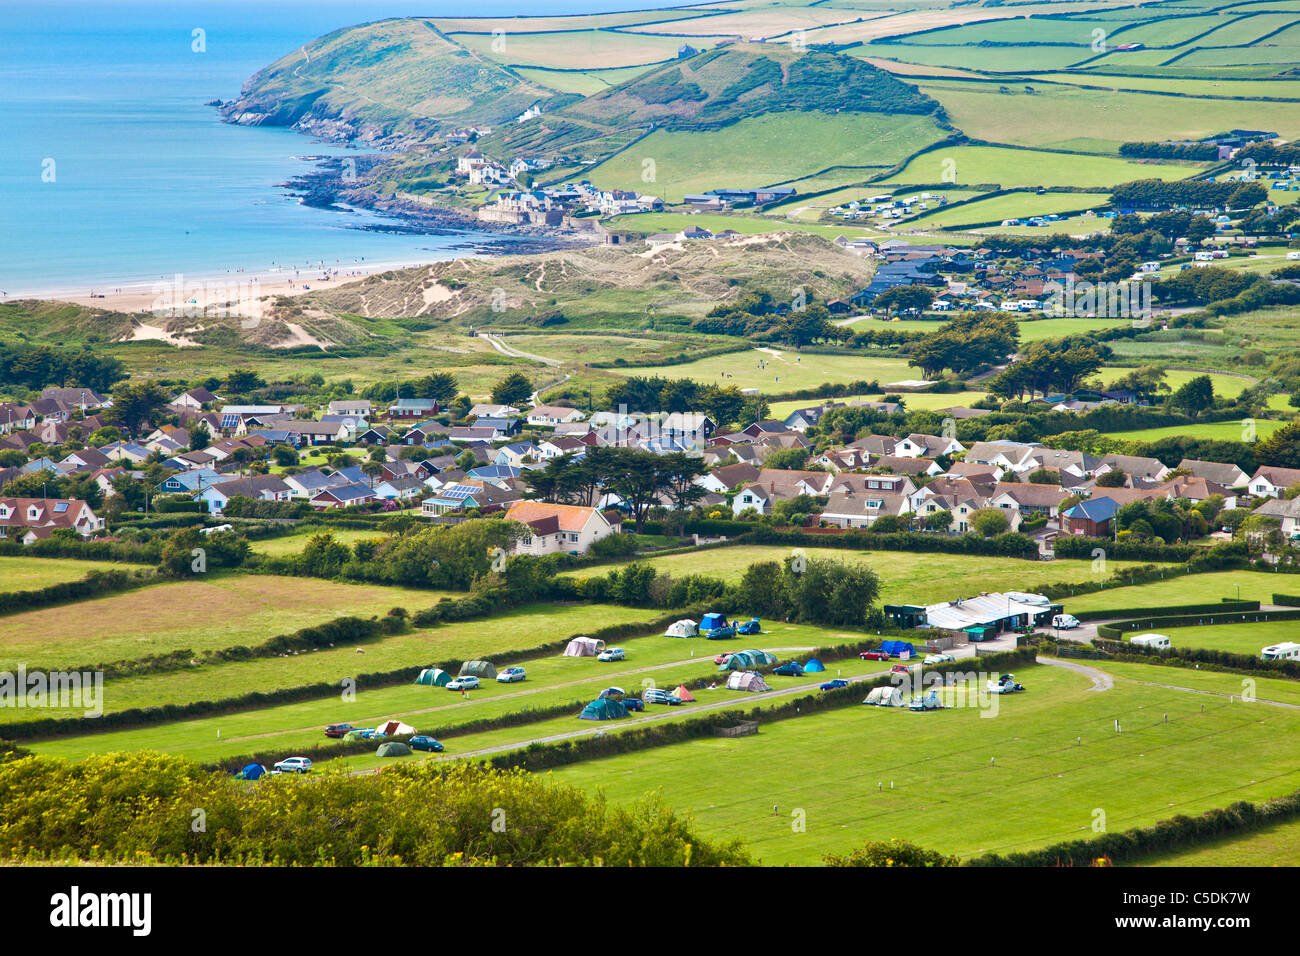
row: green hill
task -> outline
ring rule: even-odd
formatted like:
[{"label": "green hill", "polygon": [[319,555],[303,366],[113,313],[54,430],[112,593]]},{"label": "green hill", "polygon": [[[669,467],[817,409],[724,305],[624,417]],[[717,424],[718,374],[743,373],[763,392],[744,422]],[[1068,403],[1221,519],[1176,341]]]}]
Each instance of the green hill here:
[{"label": "green hill", "polygon": [[547,106],[574,99],[541,86],[449,39],[426,19],[394,19],[346,28],[330,33],[285,56],[248,79],[239,97],[222,105],[222,114],[230,121],[246,125],[289,126],[337,139],[415,143],[427,140],[444,127],[462,125],[492,126],[512,120],[533,105]]}]

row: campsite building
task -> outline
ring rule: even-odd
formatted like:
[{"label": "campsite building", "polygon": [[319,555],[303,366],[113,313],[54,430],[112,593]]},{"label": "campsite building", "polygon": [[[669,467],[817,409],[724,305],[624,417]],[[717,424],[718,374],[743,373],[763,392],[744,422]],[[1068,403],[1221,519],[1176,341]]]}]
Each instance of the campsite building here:
[{"label": "campsite building", "polygon": [[1042,624],[1063,611],[1061,606],[1040,595],[1017,593],[983,592],[976,596],[922,607],[911,605],[884,605],[884,613],[895,623],[903,628],[926,627],[966,633],[970,641],[982,641],[1003,631]]}]

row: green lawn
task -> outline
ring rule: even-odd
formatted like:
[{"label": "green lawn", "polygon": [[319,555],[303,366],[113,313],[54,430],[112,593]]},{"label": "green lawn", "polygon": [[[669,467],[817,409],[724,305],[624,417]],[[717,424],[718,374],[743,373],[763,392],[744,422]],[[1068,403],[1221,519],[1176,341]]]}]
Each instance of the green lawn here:
[{"label": "green lawn", "polygon": [[[984,397],[986,393],[974,391],[940,393],[907,393],[904,397],[904,407],[908,410],[933,410],[952,407],[967,406]],[[810,399],[787,400],[771,403],[770,410],[771,417],[781,419],[799,409],[836,402],[881,401],[885,393],[876,393],[871,395],[863,395],[844,397],[826,397]],[[937,323],[924,323],[933,329]]]},{"label": "green lawn", "polygon": [[1185,575],[1154,583],[1111,589],[1064,599],[1066,612],[1102,610],[1110,608],[1121,609],[1212,603],[1224,598],[1255,600],[1270,604],[1273,592],[1288,592],[1290,577],[1268,572],[1235,570]]},{"label": "green lawn", "polygon": [[848,355],[800,354],[792,350],[779,350],[775,358],[771,353],[753,350],[718,355],[688,363],[668,366],[629,369],[627,374],[650,377],[657,376],[674,379],[691,379],[702,383],[736,385],[742,388],[754,387],[766,394],[811,388],[828,383],[876,380],[883,386],[891,382],[923,378],[920,370],[910,366],[902,359]]},{"label": "green lawn", "polygon": [[748,188],[788,181],[835,166],[862,166],[861,179],[878,174],[943,136],[930,118],[854,112],[831,113],[787,111],[746,118],[715,131],[686,130],[680,131],[657,130],[605,161],[587,174],[598,187],[631,189],[660,196],[665,202],[680,203],[684,195],[721,187]]},{"label": "green lawn", "polygon": [[[470,735],[455,736],[453,729],[467,722],[576,701],[587,702],[613,684],[636,694],[646,686],[676,687],[681,681],[713,675],[717,669],[711,659],[721,648],[717,642],[668,638],[656,634],[617,642],[628,651],[627,661],[614,663],[557,655],[525,661],[529,680],[511,685],[488,681],[466,701],[457,693],[441,688],[407,684],[359,692],[353,702],[332,698],[288,704],[125,731],[63,739],[31,744],[37,752],[76,759],[97,752],[149,749],[181,754],[195,760],[210,761],[267,749],[296,749],[321,744],[324,725],[345,721],[361,727],[373,727],[386,718],[398,718],[440,738],[453,731],[446,741],[449,754],[471,750]],[[745,648],[756,647],[786,657],[824,645],[859,642],[865,635],[849,632],[829,632],[823,628],[778,623],[768,626],[764,635],[746,639]],[[535,735],[531,725],[507,730],[519,740]],[[729,641],[727,648],[736,650],[742,645]],[[420,668],[412,666],[412,681]]]},{"label": "green lawn", "polygon": [[215,574],[204,579],[166,582],[116,595],[0,617],[0,668],[8,669],[22,661],[28,667],[76,667],[144,657],[184,649],[198,651],[259,644],[272,637],[338,617],[381,615],[399,605],[413,612],[434,605],[446,592],[342,583],[313,579],[244,574]]},{"label": "green lawn", "polygon": [[1169,437],[1185,436],[1197,438],[1230,441],[1245,441],[1249,431],[1253,428],[1256,439],[1267,438],[1271,433],[1287,423],[1283,421],[1264,419],[1253,419],[1248,426],[1241,421],[1232,421],[1163,427],[1108,433],[1111,437],[1124,440],[1150,442]]},{"label": "green lawn", "polygon": [[1300,622],[1291,620],[1226,623],[1212,625],[1170,628],[1145,628],[1126,633],[1124,637],[1129,638],[1138,633],[1146,633],[1154,630],[1169,637],[1174,647],[1199,648],[1224,651],[1258,657],[1263,648],[1271,645],[1295,640],[1300,628]]},{"label": "green lawn", "polygon": [[953,207],[945,206],[929,211],[914,219],[906,220],[909,226],[941,228],[956,228],[978,224],[998,223],[1008,219],[1020,219],[1051,214],[1059,214],[1103,207],[1110,201],[1108,194],[1059,193],[1055,192],[1039,194],[1029,191],[1018,191]]},{"label": "green lawn", "polygon": [[[939,184],[950,182],[969,185],[998,184],[1005,188],[1025,186],[1055,186],[1104,187],[1127,181],[1147,178],[1182,179],[1194,172],[1196,168],[1154,163],[1137,163],[1107,156],[1097,156],[989,146],[959,146],[935,150],[921,155],[890,180],[890,184]],[[1090,196],[1081,193],[1081,204],[1088,205]]]},{"label": "green lawn", "polygon": [[[361,674],[384,673],[407,667],[418,669],[440,661],[459,661],[532,648],[544,643],[609,626],[647,622],[661,616],[661,612],[606,605],[568,606],[541,605],[506,610],[487,620],[453,623],[392,636],[364,645],[360,651],[352,645],[302,654],[205,665],[184,670],[112,680],[106,685],[105,712],[141,707],[230,698],[254,692],[268,692],[318,683],[331,683]],[[16,721],[61,715],[24,709],[14,711],[5,719]]]},{"label": "green lawn", "polygon": [[90,571],[132,570],[135,566],[105,561],[91,561],[30,557],[6,557],[0,557],[0,592],[9,592],[39,589],[84,578]]},{"label": "green lawn", "polygon": [[[691,814],[702,832],[714,836],[742,834],[754,854],[767,864],[808,864],[866,841],[900,837],[959,856],[1021,850],[1089,835],[1098,808],[1112,833],[1181,814],[1194,814],[1241,799],[1262,799],[1290,792],[1300,785],[1300,711],[1120,681],[1110,691],[1094,692],[1086,676],[1055,668],[1034,665],[1016,672],[1029,691],[1001,701],[993,720],[971,707],[924,714],[855,706],[762,725],[758,736],[733,739],[708,738],[555,769],[554,779],[603,793],[621,803],[657,790],[673,809]],[[803,833],[792,826],[792,813],[807,815]]]},{"label": "green lawn", "polygon": [[1300,821],[1292,821],[1211,842],[1203,845],[1144,859],[1134,865],[1146,867],[1300,867]]},{"label": "green lawn", "polygon": [[[932,553],[878,552],[828,548],[801,548],[808,557],[826,557],[869,564],[882,579],[881,603],[935,603],[984,591],[1008,589],[1024,590],[1048,584],[1092,581],[1098,578],[1091,561],[1062,559],[1050,562],[1025,561],[1021,559]],[[675,554],[649,560],[654,567],[672,575],[703,574],[737,582],[750,564],[760,561],[782,561],[792,553],[790,549],[773,545],[738,545],[690,553]],[[585,578],[609,573],[608,565],[576,570],[572,575]],[[1108,562],[1108,574],[1135,562]],[[743,607],[730,613],[747,613]]]},{"label": "green lawn", "polygon": [[384,538],[385,534],[376,530],[314,527],[304,532],[278,537],[254,540],[251,544],[252,551],[268,556],[279,557],[300,554],[311,537],[328,531],[333,535],[334,539],[349,546],[363,540]]}]

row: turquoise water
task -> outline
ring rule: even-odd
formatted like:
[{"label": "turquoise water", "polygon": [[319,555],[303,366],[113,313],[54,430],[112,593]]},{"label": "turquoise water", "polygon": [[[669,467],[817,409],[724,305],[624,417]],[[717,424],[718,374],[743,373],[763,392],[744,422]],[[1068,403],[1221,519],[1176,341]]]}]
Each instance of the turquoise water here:
[{"label": "turquoise water", "polygon": [[[357,227],[385,223],[369,215],[316,209],[302,205],[278,184],[313,168],[308,156],[348,154],[286,129],[234,127],[221,123],[207,101],[232,98],[253,72],[315,37],[342,26],[392,16],[578,12],[667,5],[634,0],[624,4],[584,0],[544,3],[450,0],[347,2],[177,2],[0,2],[0,289],[6,296],[31,292],[104,290],[187,275],[211,278],[225,274],[435,260],[473,249],[482,236],[473,232],[414,236]],[[199,29],[205,50],[196,53],[194,31]]]}]

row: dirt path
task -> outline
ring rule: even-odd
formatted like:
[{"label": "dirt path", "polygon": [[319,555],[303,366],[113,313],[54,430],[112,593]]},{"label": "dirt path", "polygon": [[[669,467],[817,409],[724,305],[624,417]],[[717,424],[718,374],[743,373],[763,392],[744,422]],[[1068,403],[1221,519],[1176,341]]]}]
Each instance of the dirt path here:
[{"label": "dirt path", "polygon": [[559,360],[553,359],[521,351],[505,344],[496,336],[489,333],[482,333],[482,337],[486,339],[492,347],[502,354],[511,357],[531,359],[545,365],[555,367],[564,364]]}]

